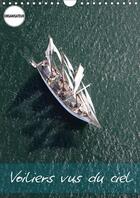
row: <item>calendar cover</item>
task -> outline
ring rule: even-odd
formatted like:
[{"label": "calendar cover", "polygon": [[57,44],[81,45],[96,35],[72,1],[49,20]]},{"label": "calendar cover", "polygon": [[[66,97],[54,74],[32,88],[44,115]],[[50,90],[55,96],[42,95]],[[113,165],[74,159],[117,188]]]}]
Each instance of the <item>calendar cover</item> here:
[{"label": "calendar cover", "polygon": [[140,197],[140,95],[140,2],[135,0],[30,0],[0,0],[0,141],[0,197],[27,197],[53,198],[58,197],[66,198],[71,197],[82,198],[91,197],[103,198],[124,197]]}]

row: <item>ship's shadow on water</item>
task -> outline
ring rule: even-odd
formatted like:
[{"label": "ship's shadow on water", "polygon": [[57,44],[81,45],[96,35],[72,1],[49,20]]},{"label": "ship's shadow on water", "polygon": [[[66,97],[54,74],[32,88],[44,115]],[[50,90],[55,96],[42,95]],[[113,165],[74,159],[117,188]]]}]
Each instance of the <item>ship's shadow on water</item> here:
[{"label": "ship's shadow on water", "polygon": [[14,121],[14,117],[19,122],[20,130],[22,134],[27,136],[30,140],[29,152],[33,151],[37,149],[45,148],[49,147],[53,148],[60,147],[68,148],[77,146],[75,135],[75,133],[81,133],[85,127],[84,123],[79,121],[67,113],[56,100],[49,91],[38,74],[31,76],[25,84],[16,95],[15,99],[12,103],[8,110],[10,116]]}]

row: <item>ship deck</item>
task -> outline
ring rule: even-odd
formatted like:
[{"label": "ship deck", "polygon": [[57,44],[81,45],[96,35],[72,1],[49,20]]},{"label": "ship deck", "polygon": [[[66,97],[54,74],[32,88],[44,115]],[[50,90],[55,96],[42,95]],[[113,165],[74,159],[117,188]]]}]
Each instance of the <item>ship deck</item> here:
[{"label": "ship deck", "polygon": [[75,98],[71,89],[68,84],[67,80],[65,78],[63,83],[61,74],[59,73],[53,68],[52,75],[50,73],[47,67],[43,67],[41,65],[39,69],[42,74],[44,79],[46,80],[48,84],[54,92],[63,102],[71,111],[73,111],[78,114],[82,116],[88,117],[88,113],[83,109],[81,100],[80,100],[78,96]]}]

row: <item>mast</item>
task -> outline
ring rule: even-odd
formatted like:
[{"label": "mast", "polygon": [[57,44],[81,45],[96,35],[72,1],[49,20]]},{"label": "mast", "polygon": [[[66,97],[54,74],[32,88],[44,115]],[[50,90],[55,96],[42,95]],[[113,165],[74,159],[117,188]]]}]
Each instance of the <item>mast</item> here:
[{"label": "mast", "polygon": [[62,77],[63,89],[63,91],[65,87],[63,86],[65,86],[64,83],[65,83],[64,80],[65,80],[64,75],[64,57],[63,52],[61,52],[62,64],[61,62],[62,72]]},{"label": "mast", "polygon": [[83,71],[84,73],[84,69],[81,64],[80,64],[77,72],[74,80],[75,85],[74,89],[74,93],[76,93],[76,91],[77,91],[84,76]]}]

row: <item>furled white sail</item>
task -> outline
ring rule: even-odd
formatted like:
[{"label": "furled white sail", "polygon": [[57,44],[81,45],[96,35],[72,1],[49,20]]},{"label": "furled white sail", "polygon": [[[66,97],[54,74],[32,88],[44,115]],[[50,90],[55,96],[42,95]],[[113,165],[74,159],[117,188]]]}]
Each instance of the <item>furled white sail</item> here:
[{"label": "furled white sail", "polygon": [[49,42],[46,52],[45,50],[45,54],[48,58],[48,56],[52,55],[53,51],[53,47],[54,43],[53,45],[53,40],[50,36],[49,41]]},{"label": "furled white sail", "polygon": [[67,63],[68,68],[74,73],[74,70],[72,65],[66,55],[64,53],[64,57]]},{"label": "furled white sail", "polygon": [[84,76],[83,71],[84,73],[84,69],[81,64],[80,64],[77,72],[74,80],[75,84],[74,91],[75,94],[76,92],[77,91]]},{"label": "furled white sail", "polygon": [[51,57],[54,51],[56,53],[60,61],[61,62],[62,62],[62,58],[60,53],[57,48],[53,42],[53,40],[50,36],[48,47],[46,51],[45,50],[45,55],[47,59],[49,62],[50,65],[51,61]]},{"label": "furled white sail", "polygon": [[84,88],[84,91],[86,95],[87,100],[89,104],[94,112],[95,114],[95,109],[93,103],[89,94],[83,82],[82,84]]},{"label": "furled white sail", "polygon": [[48,61],[50,66],[51,66],[51,59],[53,52],[53,41],[51,37],[49,38],[49,42],[46,52],[45,50],[45,55]]},{"label": "furled white sail", "polygon": [[91,111],[92,117],[92,121],[96,127],[101,128],[101,126],[96,116],[93,111]]},{"label": "furled white sail", "polygon": [[70,77],[71,77],[72,80],[74,80],[73,72],[71,70],[68,63],[65,58],[64,56],[64,63],[66,67]]},{"label": "furled white sail", "polygon": [[82,94],[78,94],[78,96],[80,99],[82,103],[82,108],[83,108],[85,112],[87,112],[88,115],[88,109],[86,105],[82,96]]},{"label": "furled white sail", "polygon": [[67,61],[64,59],[64,63],[66,67],[70,77],[71,77],[72,80],[74,80],[74,78],[73,74],[68,65]]},{"label": "furled white sail", "polygon": [[83,100],[85,105],[86,105],[88,111],[89,113],[91,109],[85,95],[83,91],[83,89],[80,93],[81,96]]},{"label": "furled white sail", "polygon": [[68,81],[70,88],[73,90],[74,87],[72,82],[66,70],[64,70],[64,71],[66,75],[66,77]]},{"label": "furled white sail", "polygon": [[81,93],[80,91],[80,96],[83,101],[84,107],[85,105],[87,109],[87,113],[90,114],[90,112],[92,116],[92,120],[96,126],[100,128],[101,127],[99,121],[97,119],[95,112],[94,113],[91,107],[88,102],[87,97],[85,95],[83,91]]},{"label": "furled white sail", "polygon": [[60,53],[54,44],[54,51],[57,55],[61,63],[62,63],[62,58]]}]

